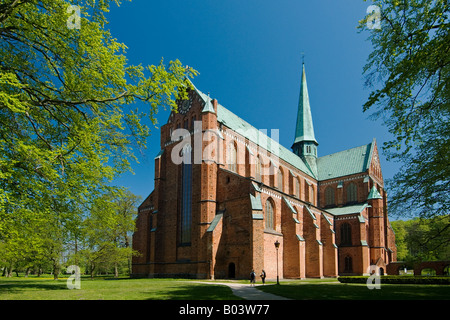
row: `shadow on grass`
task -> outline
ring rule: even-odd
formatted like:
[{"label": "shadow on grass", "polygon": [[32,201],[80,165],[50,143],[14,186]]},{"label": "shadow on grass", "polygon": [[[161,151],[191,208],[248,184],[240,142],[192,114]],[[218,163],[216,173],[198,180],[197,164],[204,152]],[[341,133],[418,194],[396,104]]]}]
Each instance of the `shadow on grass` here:
[{"label": "shadow on grass", "polygon": [[18,281],[11,281],[13,282],[4,281],[0,282],[0,296],[3,294],[22,292],[28,290],[59,290],[66,289],[67,287],[66,281],[62,281],[52,280],[49,281],[45,280],[38,280],[40,281],[32,280],[22,280]]},{"label": "shadow on grass", "polygon": [[356,284],[284,284],[272,286],[257,287],[263,291],[298,300],[391,300],[450,300],[450,286],[444,285],[403,285],[381,284],[381,289],[368,289],[366,285]]},{"label": "shadow on grass", "polygon": [[156,296],[148,298],[148,300],[159,300],[163,298],[165,300],[243,300],[239,297],[235,296],[232,292],[231,288],[224,286],[216,285],[188,284],[184,285],[184,284],[174,288],[170,288],[170,290],[165,289],[161,294],[156,294]]}]

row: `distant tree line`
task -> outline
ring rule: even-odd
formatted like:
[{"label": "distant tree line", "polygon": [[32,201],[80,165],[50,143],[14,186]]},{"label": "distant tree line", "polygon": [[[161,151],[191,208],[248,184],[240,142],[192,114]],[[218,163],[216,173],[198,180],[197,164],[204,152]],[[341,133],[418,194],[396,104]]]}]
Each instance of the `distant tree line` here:
[{"label": "distant tree line", "polygon": [[450,260],[450,230],[449,225],[450,215],[445,215],[427,219],[421,218],[415,218],[411,220],[402,220],[392,221],[390,225],[394,228],[397,248],[397,260],[410,262],[427,261]]}]

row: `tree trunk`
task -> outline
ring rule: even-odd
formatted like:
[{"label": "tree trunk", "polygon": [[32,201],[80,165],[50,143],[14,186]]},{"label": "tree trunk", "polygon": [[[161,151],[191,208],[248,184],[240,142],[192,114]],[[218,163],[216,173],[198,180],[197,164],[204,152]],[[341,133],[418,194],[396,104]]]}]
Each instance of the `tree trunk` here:
[{"label": "tree trunk", "polygon": [[92,280],[94,277],[95,264],[93,263],[91,263],[90,273],[91,277]]},{"label": "tree trunk", "polygon": [[53,262],[53,270],[54,280],[58,280],[59,272],[59,265],[57,261],[56,262],[56,258]]},{"label": "tree trunk", "polygon": [[12,277],[12,271],[13,265],[11,261],[9,268],[8,269],[7,277]]}]

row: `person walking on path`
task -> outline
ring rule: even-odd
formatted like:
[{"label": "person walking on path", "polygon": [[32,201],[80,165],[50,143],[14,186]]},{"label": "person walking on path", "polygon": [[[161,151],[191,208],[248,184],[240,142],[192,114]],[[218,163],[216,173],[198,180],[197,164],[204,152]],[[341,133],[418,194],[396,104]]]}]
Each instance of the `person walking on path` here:
[{"label": "person walking on path", "polygon": [[262,280],[263,286],[265,283],[266,274],[263,268],[261,275],[260,276]]},{"label": "person walking on path", "polygon": [[252,272],[250,274],[250,280],[251,286],[254,286],[255,285],[255,281],[256,275],[253,269]]}]

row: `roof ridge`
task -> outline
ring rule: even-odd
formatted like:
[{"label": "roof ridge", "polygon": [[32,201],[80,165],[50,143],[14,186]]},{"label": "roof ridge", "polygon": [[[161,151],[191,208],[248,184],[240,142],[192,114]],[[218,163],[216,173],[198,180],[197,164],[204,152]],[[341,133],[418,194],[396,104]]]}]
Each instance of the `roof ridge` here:
[{"label": "roof ridge", "polygon": [[[317,178],[311,170],[303,160],[297,155],[279,142],[273,139],[269,136],[260,130],[255,127],[247,121],[243,119],[222,105],[218,103],[218,109],[217,113],[219,122],[223,123],[240,134],[247,138],[251,141],[255,143],[262,148],[275,155],[279,158],[290,164],[299,170],[307,174],[316,180]],[[254,139],[244,135],[238,129],[237,131],[228,124],[223,118],[223,112],[227,112],[238,119],[243,124],[248,126],[250,130],[254,130],[258,133],[258,137]],[[291,161],[294,159],[287,159],[283,158],[281,154],[283,152],[287,152],[290,156],[295,156],[297,161],[301,161],[304,167],[303,169]],[[260,142],[265,141],[265,145],[261,145]],[[274,149],[278,147],[278,150]]]},{"label": "roof ridge", "polygon": [[326,155],[319,157],[318,158],[319,161],[321,159],[327,157],[341,153],[352,150],[364,147],[368,147],[367,146],[372,144],[373,142],[373,141],[367,144],[362,145],[339,151]]},{"label": "roof ridge", "polygon": [[367,159],[365,160],[367,161],[365,165],[365,169],[368,170],[370,166],[372,157],[373,157],[374,149],[376,145],[376,140],[374,137],[373,140],[372,140],[369,152],[369,155]]}]

